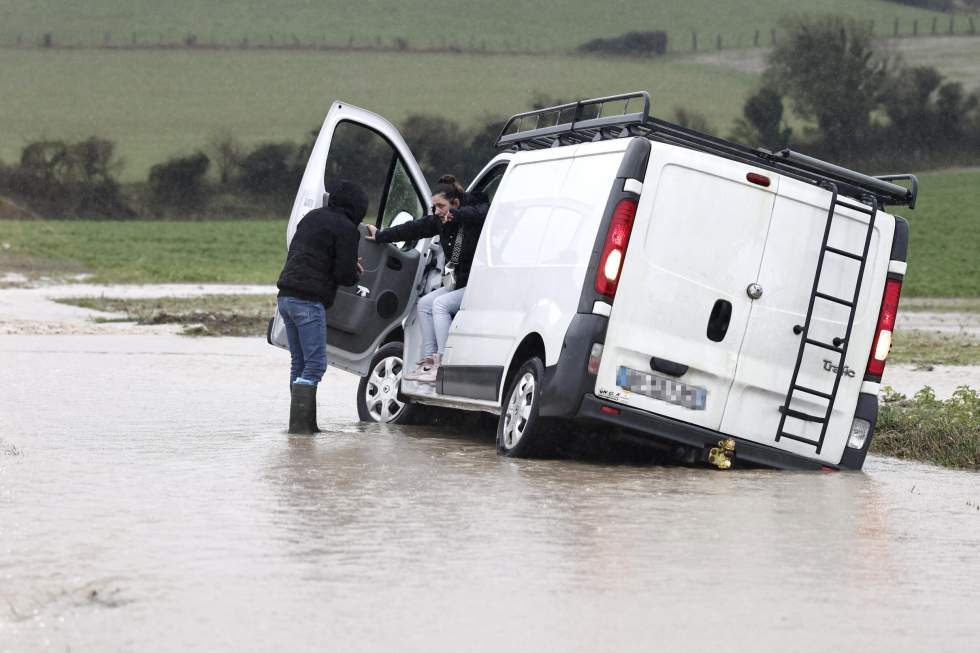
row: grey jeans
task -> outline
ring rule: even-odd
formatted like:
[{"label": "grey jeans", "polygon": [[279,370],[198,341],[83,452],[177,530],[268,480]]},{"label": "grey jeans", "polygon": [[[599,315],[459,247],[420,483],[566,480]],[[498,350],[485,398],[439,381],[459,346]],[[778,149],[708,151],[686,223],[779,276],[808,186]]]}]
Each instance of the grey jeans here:
[{"label": "grey jeans", "polygon": [[423,356],[430,356],[436,353],[443,353],[453,317],[458,311],[460,307],[465,288],[449,291],[445,288],[439,288],[424,296],[418,301],[417,310],[419,323],[422,334],[422,350]]}]

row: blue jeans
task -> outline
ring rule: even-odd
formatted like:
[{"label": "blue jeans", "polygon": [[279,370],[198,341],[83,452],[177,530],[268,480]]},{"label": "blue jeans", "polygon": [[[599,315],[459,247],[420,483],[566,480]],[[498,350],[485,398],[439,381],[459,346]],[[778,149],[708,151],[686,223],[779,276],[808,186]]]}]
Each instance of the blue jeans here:
[{"label": "blue jeans", "polygon": [[327,334],[325,308],[321,303],[290,297],[278,297],[278,309],[284,321],[287,339],[291,356],[290,383],[295,382],[299,377],[318,385],[327,367],[326,348],[326,338]]}]

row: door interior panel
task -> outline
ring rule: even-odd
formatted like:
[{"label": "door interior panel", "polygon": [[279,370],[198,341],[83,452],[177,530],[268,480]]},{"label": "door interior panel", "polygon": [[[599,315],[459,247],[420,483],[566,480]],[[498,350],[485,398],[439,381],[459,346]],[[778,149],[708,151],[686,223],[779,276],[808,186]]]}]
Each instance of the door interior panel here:
[{"label": "door interior panel", "polygon": [[332,345],[351,351],[362,351],[370,345],[380,332],[388,326],[394,316],[401,312],[412,291],[420,254],[416,249],[402,250],[391,244],[373,242],[365,239],[366,229],[362,224],[359,252],[365,270],[356,286],[339,288],[334,305],[327,311],[328,339]]}]

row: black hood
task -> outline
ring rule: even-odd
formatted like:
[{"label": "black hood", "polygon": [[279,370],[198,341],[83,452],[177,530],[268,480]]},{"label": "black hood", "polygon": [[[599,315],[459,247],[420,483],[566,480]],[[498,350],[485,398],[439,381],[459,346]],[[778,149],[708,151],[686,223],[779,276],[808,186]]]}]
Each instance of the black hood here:
[{"label": "black hood", "polygon": [[365,192],[360,185],[348,180],[342,179],[340,180],[333,180],[327,184],[325,190],[329,194],[328,207],[344,214],[355,224],[359,224],[363,219],[368,207],[368,199]]}]

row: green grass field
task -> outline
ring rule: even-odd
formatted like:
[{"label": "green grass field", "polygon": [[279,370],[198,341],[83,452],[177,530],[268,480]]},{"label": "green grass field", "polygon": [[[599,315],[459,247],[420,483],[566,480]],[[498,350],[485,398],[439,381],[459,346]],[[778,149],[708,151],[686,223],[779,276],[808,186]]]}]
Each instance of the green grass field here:
[{"label": "green grass field", "polygon": [[[0,271],[24,271],[35,274],[49,270],[92,271],[97,282],[232,282],[273,283],[284,258],[284,215],[282,220],[182,222],[0,221]],[[903,293],[907,296],[980,298],[980,171],[930,173],[921,177],[920,201],[918,209],[902,212],[909,219],[911,231],[909,266]]]},{"label": "green grass field", "polygon": [[957,172],[929,173],[920,176],[919,202],[915,210],[895,211],[909,220],[910,236],[908,270],[903,292],[910,296],[957,297],[980,297],[980,170]]},{"label": "green grass field", "polygon": [[0,104],[0,160],[15,161],[26,142],[42,138],[78,139],[93,134],[115,140],[126,165],[119,176],[125,180],[145,179],[148,168],[169,156],[205,146],[209,140],[225,132],[246,143],[276,140],[301,140],[321,122],[334,99],[342,99],[378,112],[396,122],[416,112],[442,114],[470,126],[489,115],[506,116],[528,109],[534,92],[568,98],[600,95],[641,89],[650,91],[655,111],[669,116],[677,105],[700,109],[716,127],[728,127],[754,86],[756,76],[707,65],[551,55],[479,55],[253,51],[248,52],[144,51],[140,52],[1,50],[0,85],[5,98]]},{"label": "green grass field", "polygon": [[[688,54],[675,54],[654,61],[571,56],[568,51],[588,39],[635,30],[662,29],[671,33],[671,52],[689,53],[692,31],[698,31],[701,50],[713,51],[716,36],[721,33],[726,47],[749,46],[758,28],[762,46],[784,17],[802,12],[800,4],[789,0],[695,0],[653,3],[642,0],[620,0],[613,9],[602,3],[571,0],[558,9],[534,10],[516,0],[487,3],[422,0],[313,3],[281,0],[264,3],[181,0],[169,3],[111,0],[65,3],[54,0],[7,0],[0,15],[0,46],[16,44],[19,35],[23,46],[0,48],[0,160],[14,162],[25,144],[43,138],[81,139],[93,134],[114,140],[125,163],[119,177],[126,182],[145,179],[150,166],[174,155],[188,153],[220,135],[232,134],[248,145],[271,140],[299,140],[319,124],[333,99],[342,99],[376,111],[397,122],[415,112],[434,113],[470,126],[490,115],[505,116],[527,109],[533,93],[570,99],[634,90],[650,90],[656,114],[669,117],[677,105],[702,112],[718,132],[726,134],[758,81],[758,69],[732,69],[730,63],[759,50],[726,50],[702,64]],[[877,34],[891,35],[896,16],[904,34],[919,20],[919,33],[928,33],[936,15],[942,32],[949,17],[882,0],[820,0],[804,7],[809,14],[841,14],[875,22]],[[277,44],[293,41],[341,46],[390,47],[395,38],[407,39],[409,48],[515,50],[552,54],[482,54],[293,50],[258,50],[271,36]],[[54,35],[56,45],[118,45],[180,43],[187,33],[197,34],[200,42],[238,43],[248,34],[249,50],[176,49],[172,50],[45,49],[32,46],[47,31]],[[974,39],[924,38],[914,57],[930,57],[966,79],[978,68],[971,57],[949,57],[947,42],[963,43],[971,56]]]},{"label": "green grass field", "polygon": [[[946,31],[948,16],[879,0],[821,0],[804,4],[791,0],[767,0],[656,2],[645,0],[619,0],[613,5],[585,0],[569,0],[553,6],[534,6],[520,0],[481,2],[461,0],[364,0],[360,2],[277,0],[261,3],[226,0],[174,0],[164,3],[147,0],[89,0],[83,3],[67,3],[57,0],[5,0],[0,41],[32,40],[49,31],[59,43],[103,44],[108,32],[111,43],[130,44],[134,34],[139,42],[178,42],[188,33],[196,34],[201,42],[238,42],[247,35],[252,44],[297,38],[302,41],[345,45],[352,39],[358,44],[388,43],[402,37],[413,48],[478,47],[484,41],[489,49],[519,48],[540,51],[572,48],[592,38],[614,36],[632,30],[667,30],[675,48],[688,49],[691,31],[698,31],[707,45],[721,32],[727,41],[749,43],[756,28],[767,34],[785,14],[841,14],[865,21],[874,20],[879,34],[892,34],[894,18],[899,18],[901,34],[910,34],[917,19],[920,34],[930,30],[933,16],[938,16],[940,29]],[[966,21],[961,18],[961,30],[966,30]]]},{"label": "green grass field", "polygon": [[123,222],[57,221],[0,221],[0,271],[16,271],[36,275],[52,270],[87,271],[94,273],[93,281],[145,283],[174,282],[215,282],[274,283],[285,259],[285,220],[190,222],[143,221]]}]

